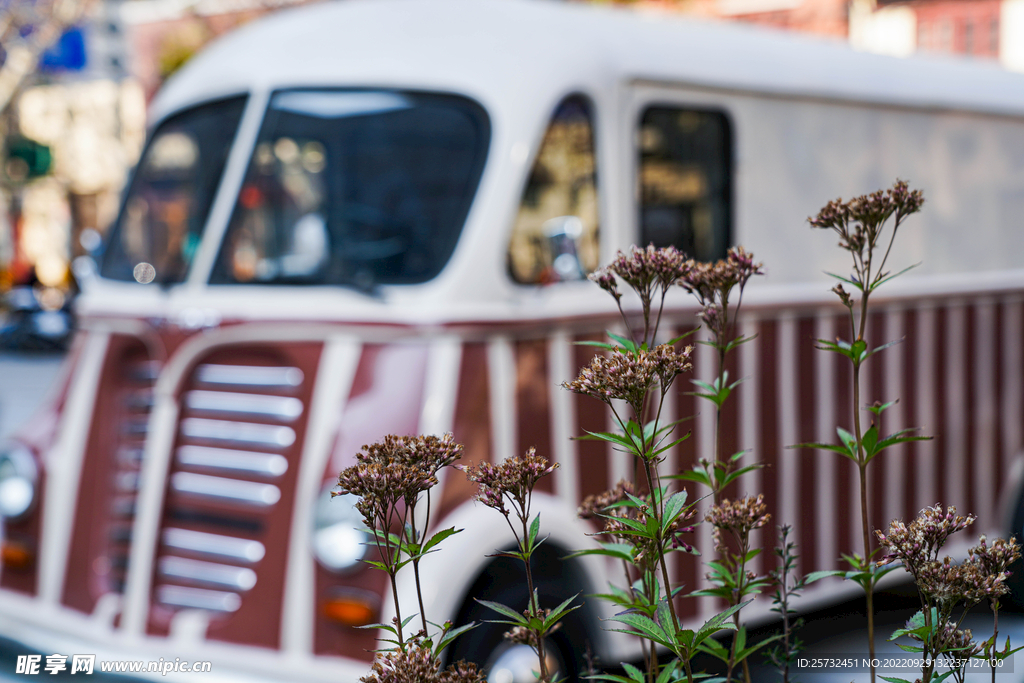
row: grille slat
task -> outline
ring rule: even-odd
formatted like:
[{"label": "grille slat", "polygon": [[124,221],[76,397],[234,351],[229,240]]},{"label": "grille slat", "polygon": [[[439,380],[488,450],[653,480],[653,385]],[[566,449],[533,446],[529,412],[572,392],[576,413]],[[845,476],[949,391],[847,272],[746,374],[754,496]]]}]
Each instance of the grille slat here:
[{"label": "grille slat", "polygon": [[274,478],[279,477],[287,471],[288,465],[287,459],[280,455],[238,450],[189,445],[178,448],[176,455],[179,465],[207,469],[243,472],[254,475]]},{"label": "grille slat", "polygon": [[194,560],[173,556],[166,556],[160,560],[159,571],[162,576],[169,578],[175,578],[202,584],[242,591],[247,591],[255,586],[257,578],[256,572],[249,568]]},{"label": "grille slat", "polygon": [[256,563],[264,557],[266,550],[264,545],[259,541],[176,528],[164,529],[163,542],[167,547],[208,557],[225,558],[252,564]]},{"label": "grille slat", "polygon": [[188,391],[185,397],[185,405],[192,411],[208,413],[233,415],[258,418],[268,418],[284,422],[292,422],[302,414],[303,404],[297,397],[200,390]]},{"label": "grille slat", "polygon": [[220,501],[263,507],[272,506],[280,500],[281,494],[279,487],[269,484],[244,481],[222,477],[217,477],[186,472],[176,472],[171,479],[171,489],[178,493]]},{"label": "grille slat", "polygon": [[232,445],[257,446],[280,450],[289,447],[295,442],[296,436],[295,431],[289,427],[256,423],[196,418],[187,418],[181,421],[180,433],[183,437]]},{"label": "grille slat", "polygon": [[238,387],[278,389],[293,389],[299,387],[303,380],[303,373],[299,368],[206,364],[198,367],[196,373],[196,379],[200,384]]},{"label": "grille slat", "polygon": [[241,597],[235,592],[218,591],[164,584],[157,586],[157,600],[167,606],[185,608],[200,609],[219,612],[236,612],[241,605]]}]

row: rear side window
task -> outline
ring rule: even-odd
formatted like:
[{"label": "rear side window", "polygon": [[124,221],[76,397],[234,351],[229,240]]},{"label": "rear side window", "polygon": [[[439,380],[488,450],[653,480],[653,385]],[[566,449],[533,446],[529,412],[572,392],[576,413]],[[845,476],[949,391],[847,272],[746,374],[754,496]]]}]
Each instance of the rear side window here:
[{"label": "rear side window", "polygon": [[211,279],[214,284],[319,284],[348,286],[368,290],[382,284],[415,284],[430,280],[444,268],[458,241],[484,166],[490,133],[486,112],[474,102],[457,96],[384,90],[303,90],[278,91],[272,98]]},{"label": "rear side window", "polygon": [[599,231],[596,169],[591,104],[585,97],[574,95],[564,100],[554,113],[525,186],[508,247],[508,265],[512,280],[522,284],[547,284],[561,281],[582,279],[597,267],[599,256]]},{"label": "rear side window", "polygon": [[640,243],[644,245],[652,243],[658,247],[674,246],[699,261],[711,261],[724,258],[731,243],[731,129],[725,113],[656,105],[645,110],[641,118],[639,136],[639,175],[638,179]]},{"label": "rear side window", "polygon": [[199,243],[246,101],[246,97],[236,97],[198,106],[167,118],[156,128],[137,166],[120,215],[112,230],[101,265],[101,275],[114,280],[165,283],[183,282]]}]

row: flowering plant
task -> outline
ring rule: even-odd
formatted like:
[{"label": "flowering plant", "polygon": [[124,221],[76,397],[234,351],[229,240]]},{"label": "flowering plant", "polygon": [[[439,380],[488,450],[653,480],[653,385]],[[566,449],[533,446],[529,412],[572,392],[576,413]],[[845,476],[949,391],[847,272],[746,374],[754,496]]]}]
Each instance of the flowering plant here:
[{"label": "flowering plant", "polygon": [[[1010,575],[1006,568],[1020,557],[1020,548],[1015,539],[997,539],[990,547],[983,535],[979,545],[969,551],[969,559],[956,565],[949,556],[939,561],[939,552],[950,535],[966,529],[975,521],[975,516],[958,516],[954,505],[944,511],[939,504],[922,510],[918,518],[908,525],[898,520],[891,522],[887,533],[875,531],[880,545],[889,549],[878,564],[901,563],[915,581],[922,606],[903,629],[896,629],[890,641],[905,635],[921,645],[898,645],[905,651],[922,653],[922,683],[952,675],[956,683],[963,683],[969,659],[985,652],[985,659],[991,660],[993,681],[998,662],[1020,649],[1010,650],[1009,638],[1002,652],[997,649],[999,598],[1009,592],[1004,580]],[[996,614],[992,638],[982,643],[974,642],[971,629],[960,628],[968,610],[984,599],[989,600]],[[934,672],[940,661],[950,667],[947,673],[939,675]],[[902,679],[883,677],[892,683],[910,683]]]}]

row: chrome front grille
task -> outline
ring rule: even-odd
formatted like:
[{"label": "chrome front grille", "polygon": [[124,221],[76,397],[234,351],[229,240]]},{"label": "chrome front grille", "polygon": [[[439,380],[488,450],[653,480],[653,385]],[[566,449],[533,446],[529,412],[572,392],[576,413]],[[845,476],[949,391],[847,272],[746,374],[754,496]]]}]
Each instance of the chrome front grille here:
[{"label": "chrome front grille", "polygon": [[181,398],[181,415],[168,484],[168,497],[157,567],[154,596],[158,604],[170,609],[200,609],[227,615],[241,609],[245,595],[258,584],[261,562],[267,553],[263,538],[270,519],[282,498],[281,481],[294,461],[298,425],[307,408],[299,396],[305,376],[301,370],[293,367],[219,364],[210,363],[197,366]]}]

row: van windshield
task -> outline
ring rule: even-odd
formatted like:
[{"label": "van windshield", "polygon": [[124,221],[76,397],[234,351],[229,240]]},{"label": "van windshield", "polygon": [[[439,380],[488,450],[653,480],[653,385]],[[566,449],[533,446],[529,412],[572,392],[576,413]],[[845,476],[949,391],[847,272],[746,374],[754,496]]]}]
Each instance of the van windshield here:
[{"label": "van windshield", "polygon": [[435,278],[452,255],[483,169],[490,134],[487,116],[479,105],[457,96],[378,90],[287,90],[273,95],[211,279],[216,284],[335,284],[370,290],[380,284],[416,284]]},{"label": "van windshield", "polygon": [[241,96],[200,105],[168,117],[156,128],[137,166],[120,215],[113,227],[102,260],[100,272],[103,277],[117,280],[171,284],[183,281],[199,243],[246,100]]}]

